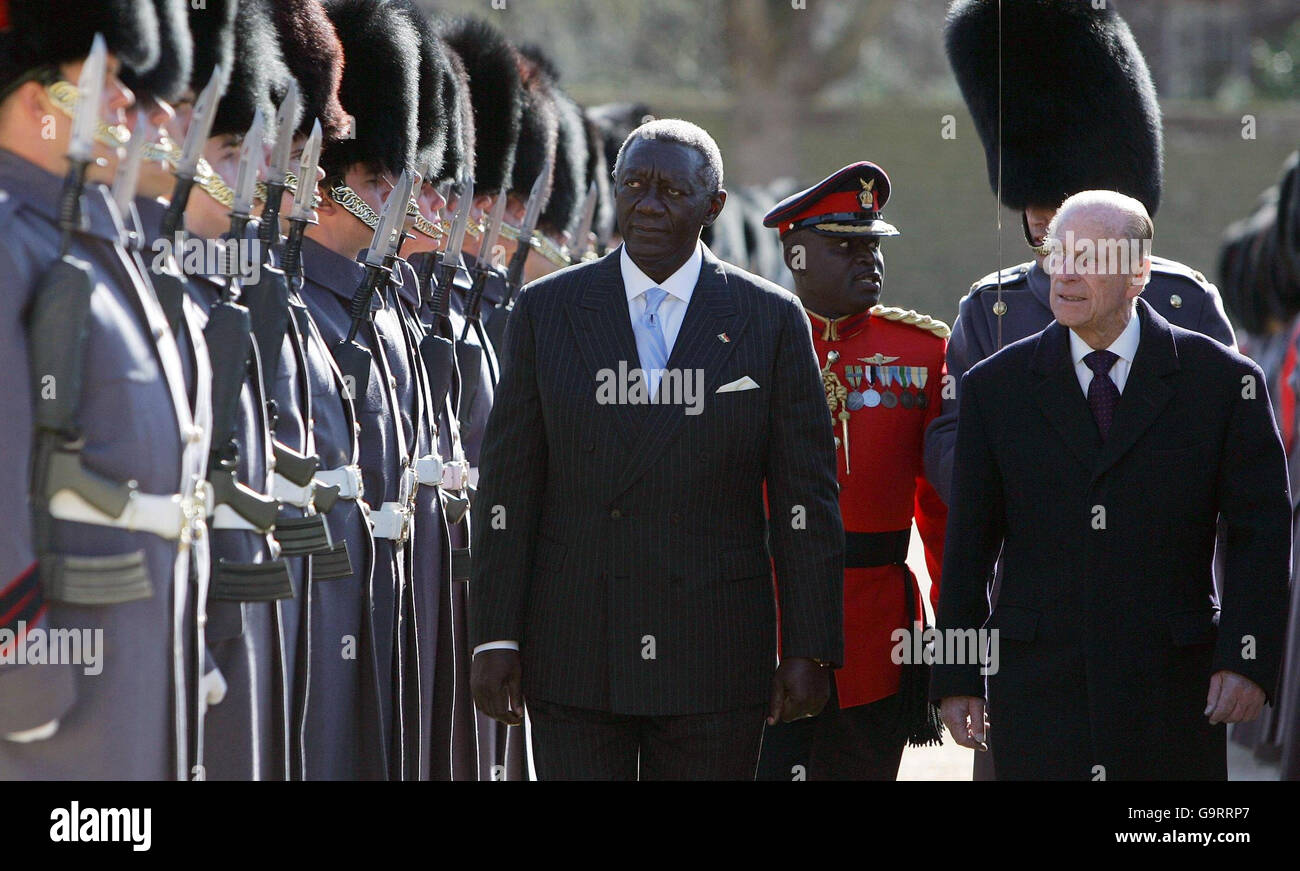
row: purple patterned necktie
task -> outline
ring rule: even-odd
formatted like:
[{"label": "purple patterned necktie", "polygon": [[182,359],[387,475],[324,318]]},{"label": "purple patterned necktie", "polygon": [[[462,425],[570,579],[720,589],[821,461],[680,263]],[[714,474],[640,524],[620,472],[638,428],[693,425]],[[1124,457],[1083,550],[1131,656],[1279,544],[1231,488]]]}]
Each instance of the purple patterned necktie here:
[{"label": "purple patterned necktie", "polygon": [[1120,392],[1109,376],[1109,371],[1118,359],[1118,355],[1108,350],[1090,352],[1082,360],[1094,374],[1086,394],[1103,441],[1108,435],[1120,397]]}]

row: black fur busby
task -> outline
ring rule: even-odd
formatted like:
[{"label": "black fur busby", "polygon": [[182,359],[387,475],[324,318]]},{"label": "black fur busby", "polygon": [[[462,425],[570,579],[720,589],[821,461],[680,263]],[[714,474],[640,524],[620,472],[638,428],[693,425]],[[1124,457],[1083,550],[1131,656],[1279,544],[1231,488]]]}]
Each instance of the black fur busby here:
[{"label": "black fur busby", "polygon": [[411,0],[391,0],[406,14],[419,37],[420,58],[419,75],[418,131],[417,142],[416,169],[426,181],[435,182],[442,164],[448,136],[448,121],[443,91],[450,83],[452,69],[446,55],[445,43],[438,37],[432,22]]},{"label": "black fur busby", "polygon": [[477,193],[493,194],[510,187],[513,175],[516,149],[520,136],[523,96],[515,50],[497,28],[479,19],[457,19],[441,27],[440,35],[459,54],[469,77],[471,101],[475,123],[475,176]]},{"label": "black fur busby", "polygon": [[556,156],[550,196],[540,218],[539,226],[548,232],[557,234],[570,229],[577,220],[588,187],[587,170],[588,157],[586,125],[581,109],[559,86],[559,70],[551,57],[537,44],[519,46],[520,52],[534,62],[549,82],[557,116]]},{"label": "black fur busby", "polygon": [[[956,0],[949,9],[945,38],[947,55],[984,146],[990,183],[997,192],[1000,143],[1001,147],[1001,202],[1016,211],[1031,205],[1053,207],[1075,192],[1091,189],[1116,190],[1141,200],[1153,216],[1158,206],[1162,186],[1160,110],[1149,69],[1129,29],[1110,2],[1100,9],[1080,0],[1001,0],[1001,37],[999,42],[999,0]],[[1002,142],[998,141],[999,103],[1001,107]],[[999,101],[999,43],[1001,47],[1001,92]]]},{"label": "black fur busby", "polygon": [[329,143],[347,134],[349,121],[338,97],[344,62],[342,45],[320,0],[278,0],[274,4],[274,19],[284,60],[300,89],[303,111],[298,133],[309,134],[314,121],[320,120],[323,142]]},{"label": "black fur busby", "polygon": [[586,123],[580,108],[565,92],[557,91],[555,96],[559,119],[556,153],[556,162],[551,195],[541,216],[540,224],[544,229],[554,233],[572,230],[579,219],[582,206],[589,185],[588,172],[588,149]]},{"label": "black fur busby", "polygon": [[588,109],[588,116],[600,127],[607,166],[613,171],[618,153],[625,140],[633,130],[654,118],[649,106],[642,103],[623,102],[599,105]]},{"label": "black fur busby", "polygon": [[237,0],[209,0],[199,8],[192,3],[188,4],[188,19],[193,47],[193,60],[189,85],[196,97],[208,83],[216,66],[221,65],[221,83],[218,88],[223,94],[229,82],[234,64],[235,46],[235,19],[238,8]]},{"label": "black fur busby", "polygon": [[266,124],[264,130],[267,141],[273,141],[275,135],[274,122],[277,108],[287,91],[291,75],[282,55],[271,8],[272,0],[240,0],[235,21],[235,56],[229,84],[219,104],[212,130],[213,136],[244,133],[252,123],[256,109],[262,109]]},{"label": "black fur busby", "polygon": [[433,181],[459,179],[462,175],[475,176],[475,130],[469,78],[459,54],[452,49],[450,45],[442,41],[443,50],[448,63],[447,70],[448,76],[443,85],[442,92],[444,117],[447,123],[447,137],[441,165],[434,175]]},{"label": "black fur busby", "polygon": [[189,84],[193,61],[193,44],[189,28],[187,14],[188,0],[153,0],[159,27],[159,51],[157,63],[150,69],[141,71],[125,66],[122,71],[122,80],[139,97],[151,96],[172,103],[182,96]]},{"label": "black fur busby", "polygon": [[148,70],[157,63],[159,55],[158,20],[152,0],[10,0],[0,4],[0,12],[7,13],[0,20],[0,92],[5,92],[34,69],[78,60],[88,55],[95,33],[102,34],[109,52],[116,56],[125,67],[139,71]]},{"label": "black fur busby", "polygon": [[344,50],[343,75],[339,90],[339,100],[353,122],[349,134],[323,150],[321,161],[329,174],[340,174],[353,164],[371,164],[395,176],[414,166],[418,134],[419,76],[420,54],[419,37],[407,17],[391,4],[369,0],[326,0],[325,7]]},{"label": "black fur busby", "polygon": [[1300,313],[1300,152],[1293,152],[1284,164],[1280,180],[1261,194],[1252,213],[1227,227],[1219,261],[1219,286],[1227,312],[1243,329],[1256,335],[1266,335],[1282,329]]},{"label": "black fur busby", "polygon": [[[514,168],[509,190],[522,198],[528,197],[539,175],[544,171],[547,161],[555,156],[558,134],[558,114],[551,79],[537,62],[525,54],[517,53],[520,75],[524,96],[519,139],[516,147]],[[553,171],[540,192],[544,200],[549,198],[555,175]]]}]

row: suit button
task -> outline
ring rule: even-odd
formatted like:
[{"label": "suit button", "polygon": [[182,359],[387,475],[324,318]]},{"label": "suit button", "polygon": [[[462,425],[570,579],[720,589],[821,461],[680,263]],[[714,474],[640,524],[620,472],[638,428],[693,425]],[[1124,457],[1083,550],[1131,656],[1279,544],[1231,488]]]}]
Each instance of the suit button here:
[{"label": "suit button", "polygon": [[583,450],[589,453],[594,452],[595,448],[595,443],[589,442],[583,446]]},{"label": "suit button", "polygon": [[679,525],[681,521],[681,515],[675,512],[670,515],[670,523],[674,525]]},{"label": "suit button", "polygon": [[617,508],[612,508],[609,516],[613,519],[617,520],[622,518],[623,516],[621,509]]}]

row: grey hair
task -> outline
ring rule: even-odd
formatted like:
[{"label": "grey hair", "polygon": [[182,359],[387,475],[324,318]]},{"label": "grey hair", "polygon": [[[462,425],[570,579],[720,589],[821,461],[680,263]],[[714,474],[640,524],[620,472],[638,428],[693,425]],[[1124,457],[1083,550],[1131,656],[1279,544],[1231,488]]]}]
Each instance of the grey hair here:
[{"label": "grey hair", "polygon": [[680,119],[656,119],[643,124],[632,131],[622,144],[617,155],[613,172],[616,177],[622,165],[625,153],[634,142],[641,140],[656,140],[676,143],[693,149],[704,158],[703,180],[712,195],[723,188],[723,162],[719,148],[708,132],[693,123]]},{"label": "grey hair", "polygon": [[1106,212],[1109,220],[1120,219],[1122,223],[1116,229],[1128,240],[1150,243],[1154,236],[1154,224],[1145,205],[1137,199],[1115,191],[1103,190],[1090,190],[1077,193],[1067,198],[1060,206],[1049,225],[1048,236],[1054,239],[1057,235],[1056,231],[1066,212],[1077,210],[1098,210]]}]

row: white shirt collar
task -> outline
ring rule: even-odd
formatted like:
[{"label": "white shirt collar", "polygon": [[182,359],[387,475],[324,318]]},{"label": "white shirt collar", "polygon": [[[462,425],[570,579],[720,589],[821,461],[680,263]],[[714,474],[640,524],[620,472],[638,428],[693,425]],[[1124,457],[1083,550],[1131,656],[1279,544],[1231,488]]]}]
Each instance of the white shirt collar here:
[{"label": "white shirt collar", "polygon": [[620,246],[620,263],[623,281],[628,301],[632,301],[653,287],[660,287],[673,297],[685,303],[689,303],[702,269],[702,242],[697,242],[691,257],[675,272],[662,283],[656,283],[639,269],[627,253],[625,244]]},{"label": "white shirt collar", "polygon": [[[1139,315],[1135,310],[1126,327],[1107,349],[1131,366],[1134,360],[1139,343],[1140,335]],[[1076,366],[1081,364],[1084,357],[1094,350],[1072,330],[1069,331],[1072,360]]]}]

